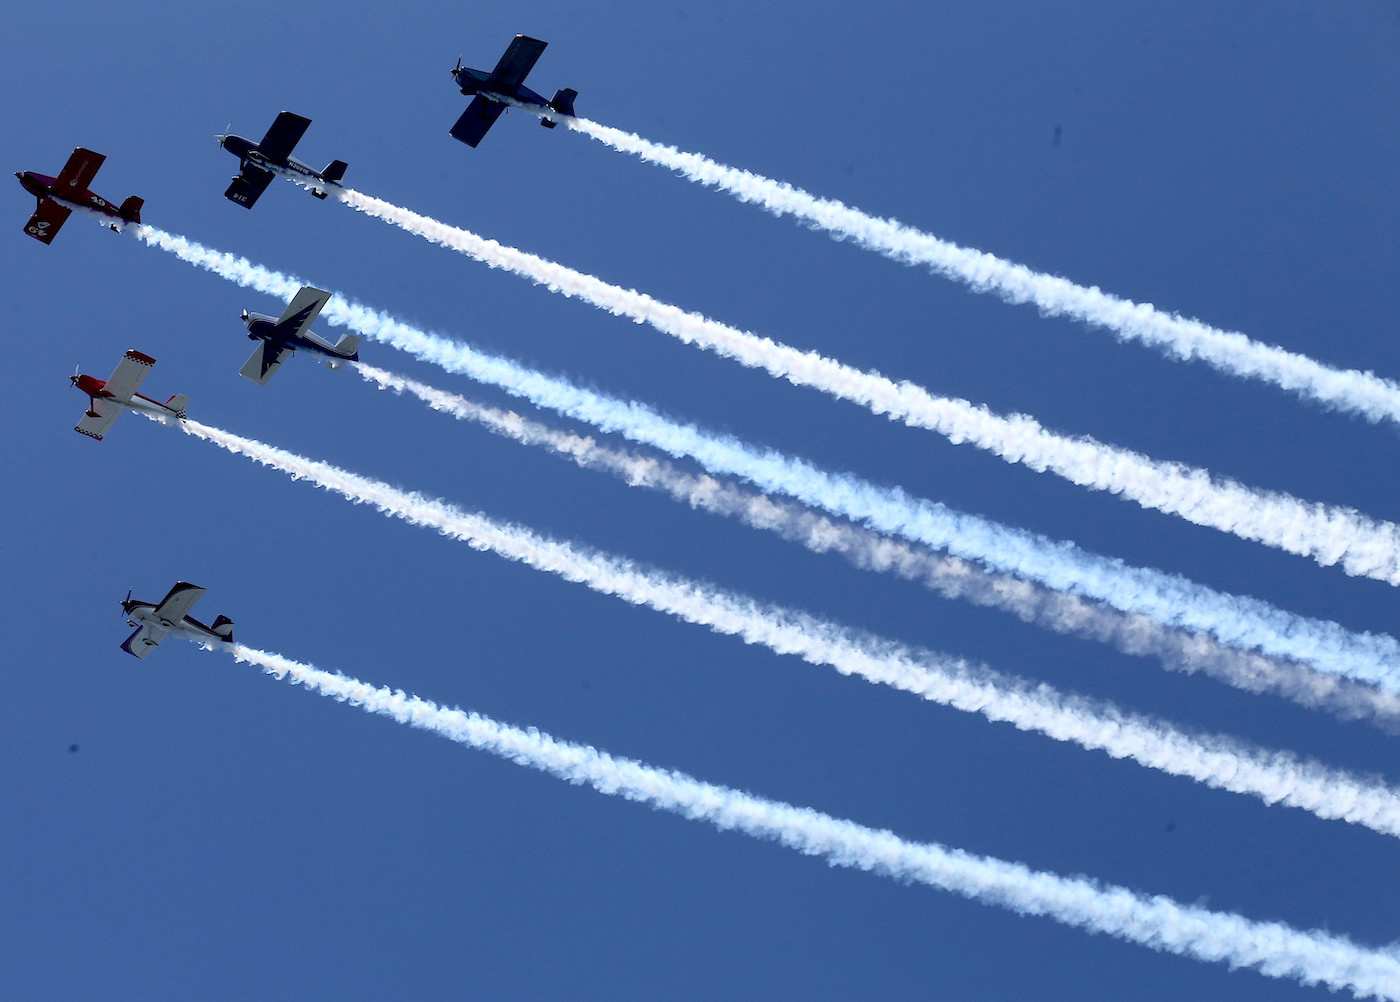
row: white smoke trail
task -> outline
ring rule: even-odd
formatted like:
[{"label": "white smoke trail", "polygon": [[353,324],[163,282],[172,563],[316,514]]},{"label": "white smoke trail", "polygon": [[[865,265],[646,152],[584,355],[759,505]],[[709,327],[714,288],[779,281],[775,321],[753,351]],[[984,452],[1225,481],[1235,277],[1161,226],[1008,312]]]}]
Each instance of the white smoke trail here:
[{"label": "white smoke trail", "polygon": [[924,699],[1122,758],[1215,787],[1309,810],[1321,817],[1348,821],[1400,837],[1400,791],[1283,752],[1259,750],[1226,736],[1193,736],[1161,722],[1078,696],[1066,696],[1045,685],[1035,685],[956,658],[908,649],[888,640],[864,636],[825,621],[562,542],[382,483],[187,419],[181,426],[191,435],[337,493],[356,503],[367,503],[392,516],[593,589],[764,647],[918,695]]},{"label": "white smoke trail", "polygon": [[608,472],[632,485],[657,489],[694,508],[741,519],[750,526],[774,532],[817,553],[836,552],[861,569],[892,573],[919,583],[945,597],[1009,612],[1025,622],[1106,643],[1126,653],[1155,657],[1171,670],[1202,671],[1245,691],[1278,693],[1308,707],[1330,710],[1345,719],[1366,719],[1393,733],[1400,733],[1400,695],[1319,673],[1292,662],[1226,648],[1207,637],[1164,626],[1140,614],[1126,614],[1073,595],[1058,593],[1012,576],[991,572],[960,558],[936,553],[846,522],[838,522],[792,502],[775,499],[722,482],[709,475],[688,474],[663,459],[601,445],[591,437],[554,429],[513,412],[487,406],[361,362],[356,371],[382,389],[412,394],[432,408],[523,444],[545,448],[586,468]]},{"label": "white smoke trail", "polygon": [[593,747],[562,741],[537,730],[514,727],[473,712],[445,708],[431,702],[240,645],[226,645],[234,658],[313,691],[579,785],[757,838],[768,839],[829,863],[930,886],[1029,916],[1046,916],[1064,924],[1200,960],[1256,969],[1264,975],[1347,990],[1361,998],[1400,999],[1400,952],[1392,948],[1365,948],[1331,932],[1299,930],[1278,922],[1258,922],[1233,913],[1217,912],[1081,877],[1066,877],[932,843],[918,843],[812,810],[697,780],[689,775],[610,755]]},{"label": "white smoke trail", "polygon": [[587,302],[794,383],[813,387],[909,425],[934,431],[955,444],[967,443],[1039,472],[1052,472],[1084,488],[1114,493],[1148,508],[1315,560],[1324,567],[1339,563],[1347,573],[1400,585],[1400,526],[1370,519],[1353,509],[1303,501],[1281,492],[1258,490],[1181,463],[1160,461],[1083,436],[1069,437],[1050,432],[1027,414],[1003,416],[962,399],[938,396],[908,381],[897,382],[875,372],[859,370],[813,352],[805,352],[658,301],[645,294],[622,288],[351,189],[338,189],[336,195],[352,207],[487,264],[527,278],[552,291]]},{"label": "white smoke trail", "polygon": [[1120,341],[1140,341],[1175,359],[1198,359],[1235,377],[1260,379],[1331,408],[1361,416],[1373,422],[1400,421],[1400,384],[1367,371],[1335,369],[1308,357],[1145,304],[1137,303],[932,236],[895,220],[875,217],[832,199],[819,198],[789,185],[587,120],[557,116],[570,127],[620,151],[674,170],[690,180],[730,193],[741,201],[755,204],[777,216],[790,215],[814,227],[905,264],[922,265],[977,292],[991,292],[1011,304],[1033,303],[1043,315],[1068,317],[1111,330]]},{"label": "white smoke trail", "polygon": [[[618,400],[421,329],[337,295],[322,309],[322,318],[453,372],[501,388],[532,403],[677,456],[690,457],[712,472],[741,477],[768,493],[781,493],[876,529],[981,562],[990,567],[1166,624],[1207,634],[1226,646],[1299,661],[1326,673],[1354,678],[1400,692],[1400,643],[1388,635],[1351,632],[1333,622],[1300,617],[1253,598],[1217,592],[1181,577],[1088,553],[1070,543],[1011,528],[848,475],[831,474],[802,461],[668,419],[639,402]],[[288,300],[305,282],[143,224],[133,230],[142,241],[240,285]]]}]

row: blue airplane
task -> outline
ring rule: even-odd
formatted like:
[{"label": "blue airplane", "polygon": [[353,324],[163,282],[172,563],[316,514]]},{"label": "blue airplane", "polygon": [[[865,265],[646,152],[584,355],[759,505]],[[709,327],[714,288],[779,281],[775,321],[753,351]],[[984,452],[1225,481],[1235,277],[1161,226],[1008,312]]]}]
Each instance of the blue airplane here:
[{"label": "blue airplane", "polygon": [[333,344],[308,328],[330,297],[331,293],[311,287],[302,287],[281,316],[277,318],[244,310],[241,315],[250,339],[262,342],[241,369],[239,374],[263,386],[280,365],[296,350],[302,350],[319,357],[332,369],[338,369],[349,361],[358,361],[359,336],[346,334]]},{"label": "blue airplane", "polygon": [[[475,148],[499,117],[506,111],[508,103],[513,102],[574,117],[574,101],[578,91],[560,88],[550,101],[522,84],[548,43],[518,34],[491,72],[462,67],[460,58],[452,74],[463,95],[476,95],[465,111],[449,131],[453,137]],[[558,124],[548,118],[541,118],[541,125],[553,129]]]},{"label": "blue airplane", "polygon": [[250,210],[270,184],[276,172],[288,172],[305,178],[316,198],[327,198],[326,187],[340,185],[348,164],[338,160],[333,161],[322,171],[317,171],[292,157],[291,153],[310,125],[310,120],[284,110],[276,118],[261,141],[257,143],[237,135],[226,134],[215,137],[222,147],[239,158],[240,169],[225,193],[225,198]]}]

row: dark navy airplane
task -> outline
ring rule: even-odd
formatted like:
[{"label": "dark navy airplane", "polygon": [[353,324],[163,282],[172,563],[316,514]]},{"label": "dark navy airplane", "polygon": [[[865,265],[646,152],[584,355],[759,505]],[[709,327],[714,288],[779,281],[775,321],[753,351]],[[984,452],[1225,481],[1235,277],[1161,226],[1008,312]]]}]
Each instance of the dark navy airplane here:
[{"label": "dark navy airplane", "polygon": [[225,193],[226,198],[250,210],[279,171],[299,175],[313,188],[312,194],[321,199],[327,198],[326,186],[338,186],[347,168],[346,162],[334,160],[320,173],[290,156],[311,123],[309,119],[283,110],[277,117],[260,142],[255,143],[243,137],[230,134],[215,136],[221,146],[239,158],[240,170]]},{"label": "dark navy airplane", "polygon": [[[548,43],[522,35],[517,35],[492,71],[488,72],[461,66],[460,58],[452,74],[463,95],[476,95],[465,111],[450,130],[451,136],[475,148],[511,102],[574,117],[574,101],[578,91],[560,88],[550,101],[522,84]],[[553,129],[558,123],[548,118],[541,118],[541,125]]]},{"label": "dark navy airplane", "polygon": [[243,311],[242,316],[250,339],[261,342],[240,371],[241,375],[264,386],[272,374],[295,350],[302,350],[322,358],[331,369],[338,369],[349,361],[358,361],[359,336],[346,334],[333,344],[308,328],[330,297],[330,292],[303,286],[279,318]]}]

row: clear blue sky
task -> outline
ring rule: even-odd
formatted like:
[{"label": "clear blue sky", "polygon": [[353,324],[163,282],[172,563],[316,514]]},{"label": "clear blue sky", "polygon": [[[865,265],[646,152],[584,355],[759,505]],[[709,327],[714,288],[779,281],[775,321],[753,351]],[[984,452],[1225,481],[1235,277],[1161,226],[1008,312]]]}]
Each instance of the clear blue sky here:
[{"label": "clear blue sky", "polygon": [[[9,997],[66,999],[1040,999],[1325,998],[1323,991],[1194,962],[823,863],[567,785],[292,688],[176,641],[141,663],[120,652],[122,596],[157,598],[179,577],[210,589],[198,612],[233,616],[243,642],[654,763],[927,840],[1380,944],[1400,937],[1400,846],[1383,835],[1213,790],[937,707],[635,608],[375,514],[130,416],[99,444],[71,431],[85,403],[65,382],[75,366],[104,377],[127,347],[157,357],[149,395],[189,394],[194,418],[535,528],[894,638],[1400,783],[1394,738],[943,599],[515,446],[296,357],[262,390],[236,375],[249,349],[237,313],[280,306],[77,218],[47,249],[20,232],[32,201],[12,182],[3,254],[11,433],[3,438],[7,696],[0,704],[0,967]],[[10,12],[2,121],[7,169],[54,173],[77,144],[108,154],[94,189],[112,199],[144,195],[146,220],[534,366],[912,493],[1354,628],[1395,633],[1395,591],[1081,489],[777,381],[546,292],[280,182],[248,213],[220,197],[235,164],[212,140],[226,125],[255,139],[283,108],[312,118],[299,158],[349,161],[349,185],[730,323],[1045,423],[1266,486],[1400,520],[1395,434],[966,290],[800,228],[515,112],[474,151],[446,135],[464,103],[446,73],[457,59],[489,67],[517,31],[551,42],[528,82],[539,91],[576,87],[579,114],[767,174],[967,244],[1346,366],[1400,376],[1394,308],[1400,222],[1400,8],[1394,3],[987,3],[903,4],[407,3],[316,11],[255,0],[245,5],[23,6]],[[506,398],[367,343],[365,360],[495,402]]]}]

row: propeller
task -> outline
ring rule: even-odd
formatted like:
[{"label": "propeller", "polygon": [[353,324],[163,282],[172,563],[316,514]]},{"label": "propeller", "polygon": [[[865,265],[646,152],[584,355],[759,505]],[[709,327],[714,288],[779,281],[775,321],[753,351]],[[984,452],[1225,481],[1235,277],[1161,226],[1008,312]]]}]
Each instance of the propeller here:
[{"label": "propeller", "polygon": [[462,65],[462,60],[459,55],[455,69],[453,71],[454,76],[461,72]]},{"label": "propeller", "polygon": [[129,587],[127,597],[122,604],[122,615],[124,619],[127,614],[127,604],[131,601],[132,589]]}]

